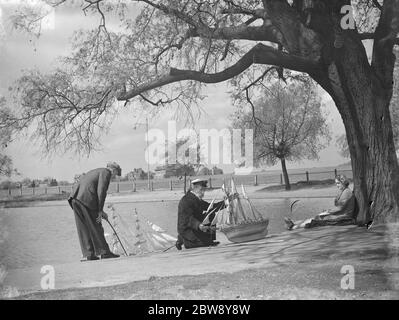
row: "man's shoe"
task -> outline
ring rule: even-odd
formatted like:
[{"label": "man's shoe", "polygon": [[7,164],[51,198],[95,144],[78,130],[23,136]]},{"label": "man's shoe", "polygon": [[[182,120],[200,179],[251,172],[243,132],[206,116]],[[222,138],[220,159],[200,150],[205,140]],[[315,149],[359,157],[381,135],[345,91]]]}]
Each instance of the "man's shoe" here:
[{"label": "man's shoe", "polygon": [[218,241],[213,241],[213,242],[208,245],[211,246],[216,246],[220,244],[220,242]]},{"label": "man's shoe", "polygon": [[101,259],[117,258],[121,257],[120,256],[111,252],[104,254],[101,255]]},{"label": "man's shoe", "polygon": [[96,256],[92,255],[94,256],[90,256],[83,258],[85,259],[80,260],[83,262],[86,261],[90,261],[99,260],[100,258]]},{"label": "man's shoe", "polygon": [[177,241],[176,241],[175,245],[177,249],[178,250],[182,250],[182,246],[181,242]]},{"label": "man's shoe", "polygon": [[285,216],[284,221],[288,230],[292,230],[292,229],[294,226],[295,225],[293,221],[290,219],[286,217]]}]

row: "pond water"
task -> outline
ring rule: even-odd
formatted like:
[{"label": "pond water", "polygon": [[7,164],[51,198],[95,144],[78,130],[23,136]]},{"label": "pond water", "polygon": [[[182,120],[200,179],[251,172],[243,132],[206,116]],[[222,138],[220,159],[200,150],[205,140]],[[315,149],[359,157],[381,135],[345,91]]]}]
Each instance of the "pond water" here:
[{"label": "pond water", "polygon": [[[78,240],[73,212],[68,205],[63,206],[41,206],[5,209],[0,210],[0,262],[8,269],[12,269],[43,265],[78,261],[81,257],[81,252]],[[176,236],[177,212],[178,201],[115,203],[114,207],[116,212],[122,217],[126,224],[133,226],[135,219],[134,213],[136,208],[141,224],[148,220],[163,228],[169,235]],[[253,204],[264,216],[270,218],[269,229],[269,234],[276,234],[285,231],[283,216],[290,216],[289,212],[290,204],[295,199],[253,199]],[[317,199],[303,199],[296,205],[292,218],[297,219],[304,219],[312,216],[323,210],[332,207],[333,198],[319,198]],[[104,221],[104,228],[106,233],[111,231]]]}]

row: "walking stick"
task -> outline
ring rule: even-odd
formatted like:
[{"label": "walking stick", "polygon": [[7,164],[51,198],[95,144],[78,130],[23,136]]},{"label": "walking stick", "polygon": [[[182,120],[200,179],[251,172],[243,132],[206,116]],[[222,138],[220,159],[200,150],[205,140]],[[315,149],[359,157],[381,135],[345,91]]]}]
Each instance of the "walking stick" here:
[{"label": "walking stick", "polygon": [[174,245],[173,245],[169,247],[162,251],[162,252],[166,252],[167,251],[176,246]]},{"label": "walking stick", "polygon": [[128,256],[128,255],[118,235],[116,231],[112,225],[109,221],[108,219],[105,219],[108,223],[110,227],[111,227],[119,242],[126,256]]}]

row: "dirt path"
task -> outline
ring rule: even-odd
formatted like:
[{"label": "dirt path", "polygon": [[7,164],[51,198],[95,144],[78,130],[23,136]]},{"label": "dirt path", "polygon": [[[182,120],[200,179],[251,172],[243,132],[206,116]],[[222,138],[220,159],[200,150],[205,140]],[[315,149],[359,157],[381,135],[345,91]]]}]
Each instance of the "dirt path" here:
[{"label": "dirt path", "polygon": [[[5,281],[19,287],[19,299],[205,299],[398,299],[399,275],[396,241],[398,226],[391,227],[368,230],[354,226],[320,228],[309,230],[288,232],[258,241],[239,244],[229,244],[214,248],[204,248],[149,255],[144,257],[130,257],[122,259],[55,266],[56,274],[56,290],[33,292],[40,281],[40,275],[34,275],[32,270],[12,270]],[[342,283],[350,288],[345,290],[341,287]],[[352,290],[350,279],[354,281]]]}]

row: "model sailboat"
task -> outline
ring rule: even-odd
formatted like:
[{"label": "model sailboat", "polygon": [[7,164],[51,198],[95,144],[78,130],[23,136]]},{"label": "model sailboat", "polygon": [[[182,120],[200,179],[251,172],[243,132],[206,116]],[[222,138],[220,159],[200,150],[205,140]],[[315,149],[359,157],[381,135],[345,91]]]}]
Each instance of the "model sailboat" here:
[{"label": "model sailboat", "polygon": [[[258,240],[263,238],[267,235],[268,229],[269,219],[263,217],[262,215],[252,204],[246,193],[243,185],[241,185],[242,195],[238,194],[233,178],[231,181],[231,190],[227,190],[223,184],[222,189],[225,193],[227,195],[226,204],[223,214],[219,215],[218,220],[219,230],[225,234],[229,241],[237,243]],[[235,195],[232,200],[229,200],[229,195]]]}]

